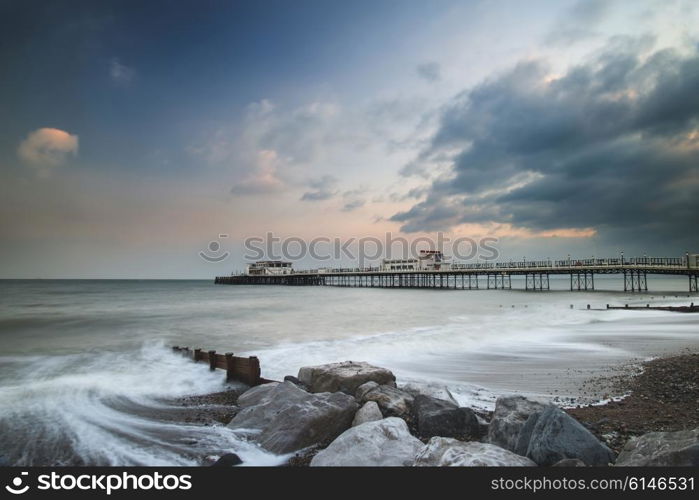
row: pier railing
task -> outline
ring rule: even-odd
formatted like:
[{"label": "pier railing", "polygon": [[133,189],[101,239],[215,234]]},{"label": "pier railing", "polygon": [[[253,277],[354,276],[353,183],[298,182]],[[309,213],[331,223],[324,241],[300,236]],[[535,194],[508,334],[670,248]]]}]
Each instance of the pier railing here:
[{"label": "pier railing", "polygon": [[612,274],[623,275],[624,291],[648,291],[647,275],[682,275],[688,278],[690,294],[699,292],[699,254],[689,254],[685,257],[661,257],[605,258],[515,261],[472,263],[449,263],[429,268],[390,269],[386,266],[378,267],[290,270],[282,274],[234,274],[216,277],[214,283],[219,284],[288,285],[302,286],[313,285],[357,287],[406,288],[443,288],[476,289],[481,287],[479,280],[489,289],[512,289],[512,276],[524,278],[525,290],[550,290],[549,277],[555,275],[570,275],[570,290],[586,291],[595,289],[594,278],[596,274],[608,275]]}]

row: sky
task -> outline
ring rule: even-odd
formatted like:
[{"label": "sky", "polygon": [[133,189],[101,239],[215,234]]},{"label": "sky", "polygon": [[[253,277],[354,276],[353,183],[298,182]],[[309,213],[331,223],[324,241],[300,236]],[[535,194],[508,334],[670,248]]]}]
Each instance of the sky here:
[{"label": "sky", "polygon": [[[0,278],[208,278],[243,268],[247,259],[244,240],[268,235],[307,242],[313,239],[406,238],[496,238],[500,259],[641,255],[676,256],[699,251],[699,6],[692,0],[601,1],[597,0],[516,1],[388,0],[356,1],[68,1],[0,0]],[[319,265],[311,256],[294,263],[298,268]],[[348,265],[342,256],[323,265]]]}]

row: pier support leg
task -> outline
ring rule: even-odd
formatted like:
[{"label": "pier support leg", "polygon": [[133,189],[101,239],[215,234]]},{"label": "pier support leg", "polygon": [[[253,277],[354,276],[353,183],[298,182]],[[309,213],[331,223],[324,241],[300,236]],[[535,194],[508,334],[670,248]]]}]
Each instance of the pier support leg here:
[{"label": "pier support leg", "polygon": [[696,275],[689,275],[689,292],[692,293],[696,293],[699,291],[698,286],[697,280],[698,276]]}]

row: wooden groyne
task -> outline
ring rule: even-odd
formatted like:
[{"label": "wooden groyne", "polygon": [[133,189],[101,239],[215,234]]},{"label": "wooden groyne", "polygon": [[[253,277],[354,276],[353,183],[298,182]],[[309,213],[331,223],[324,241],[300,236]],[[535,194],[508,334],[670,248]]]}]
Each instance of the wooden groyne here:
[{"label": "wooden groyne", "polygon": [[648,304],[645,306],[630,306],[627,304],[623,306],[610,306],[608,303],[606,309],[613,310],[656,310],[677,312],[688,313],[699,313],[699,306],[695,305],[692,303],[688,306],[651,306]]},{"label": "wooden groyne", "polygon": [[268,383],[273,381],[261,377],[261,369],[259,360],[256,356],[244,357],[239,357],[229,352],[223,354],[219,354],[214,350],[206,350],[199,348],[191,349],[187,347],[173,346],[173,351],[177,352],[192,359],[195,362],[203,362],[208,363],[211,371],[218,369],[226,370],[226,381],[238,381],[246,384],[252,386]]}]

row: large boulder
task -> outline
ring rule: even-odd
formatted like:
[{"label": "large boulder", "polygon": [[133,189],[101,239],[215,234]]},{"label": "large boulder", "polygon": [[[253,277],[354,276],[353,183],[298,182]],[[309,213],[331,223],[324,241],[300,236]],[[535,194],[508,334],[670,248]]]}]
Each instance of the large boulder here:
[{"label": "large boulder", "polygon": [[585,467],[586,465],[582,460],[578,459],[563,459],[553,464],[552,467]]},{"label": "large boulder", "polygon": [[279,385],[278,381],[266,384],[259,385],[248,390],[239,396],[237,401],[237,405],[242,408],[256,405],[268,400],[273,389]]},{"label": "large boulder", "polygon": [[533,461],[525,457],[517,455],[500,447],[491,444],[476,442],[465,442],[450,438],[438,437],[433,437],[415,459],[414,466],[466,466],[471,467],[494,466],[536,466]]},{"label": "large boulder", "polygon": [[230,467],[239,465],[243,463],[242,459],[238,455],[234,453],[229,453],[221,456],[216,462],[211,465],[214,467]]},{"label": "large boulder", "polygon": [[429,383],[416,383],[412,382],[401,385],[399,388],[407,392],[415,397],[419,395],[429,396],[433,398],[444,400],[458,406],[458,403],[445,385]]},{"label": "large boulder", "polygon": [[395,377],[392,372],[384,368],[374,366],[364,362],[343,362],[300,368],[298,375],[298,379],[314,393],[323,392],[336,392],[340,391],[354,395],[358,387],[367,382],[373,381],[378,384],[395,385]]},{"label": "large boulder", "polygon": [[404,420],[394,417],[390,417],[379,421],[367,422],[346,431],[312,459],[310,466],[407,466],[412,465],[416,455],[424,447],[423,443],[411,435]]},{"label": "large boulder", "polygon": [[414,400],[413,396],[406,392],[388,385],[381,385],[374,388],[363,395],[361,402],[372,401],[376,402],[384,415],[389,416],[393,416],[403,418],[410,418],[412,406]]},{"label": "large boulder", "polygon": [[363,401],[365,395],[372,390],[380,385],[373,381],[370,381],[365,383],[358,387],[354,394],[356,401]]},{"label": "large boulder", "polygon": [[529,399],[519,395],[499,397],[496,401],[495,409],[489,425],[487,440],[490,443],[514,452],[517,446],[520,431],[531,414],[541,411],[548,406],[545,402]]},{"label": "large boulder", "polygon": [[581,459],[586,465],[595,466],[604,466],[614,461],[615,456],[613,452],[581,424],[559,408],[553,407],[548,407],[540,414],[532,430],[526,455],[540,465],[552,465],[564,459]]},{"label": "large boulder", "polygon": [[384,418],[376,402],[372,401],[367,401],[357,412],[354,418],[352,423],[352,427],[360,425],[366,422],[381,420]]},{"label": "large boulder", "polygon": [[301,389],[291,382],[286,381],[255,395],[257,404],[247,406],[240,411],[228,425],[229,428],[248,431],[261,446],[270,451],[279,454],[292,452],[315,444],[332,440],[350,426],[358,405],[353,397],[342,393],[327,393],[311,394]]},{"label": "large boulder", "polygon": [[517,443],[513,452],[519,455],[526,456],[527,454],[532,433],[543,411],[538,411],[531,414],[527,419],[518,434]]},{"label": "large boulder", "polygon": [[695,429],[672,432],[651,432],[629,440],[619,455],[615,465],[622,466],[699,466],[699,428]]},{"label": "large boulder", "polygon": [[415,425],[419,436],[425,439],[437,436],[464,439],[476,439],[480,436],[481,426],[477,417],[471,409],[459,407],[454,403],[424,395],[419,395],[414,398],[412,414],[412,421]]}]

